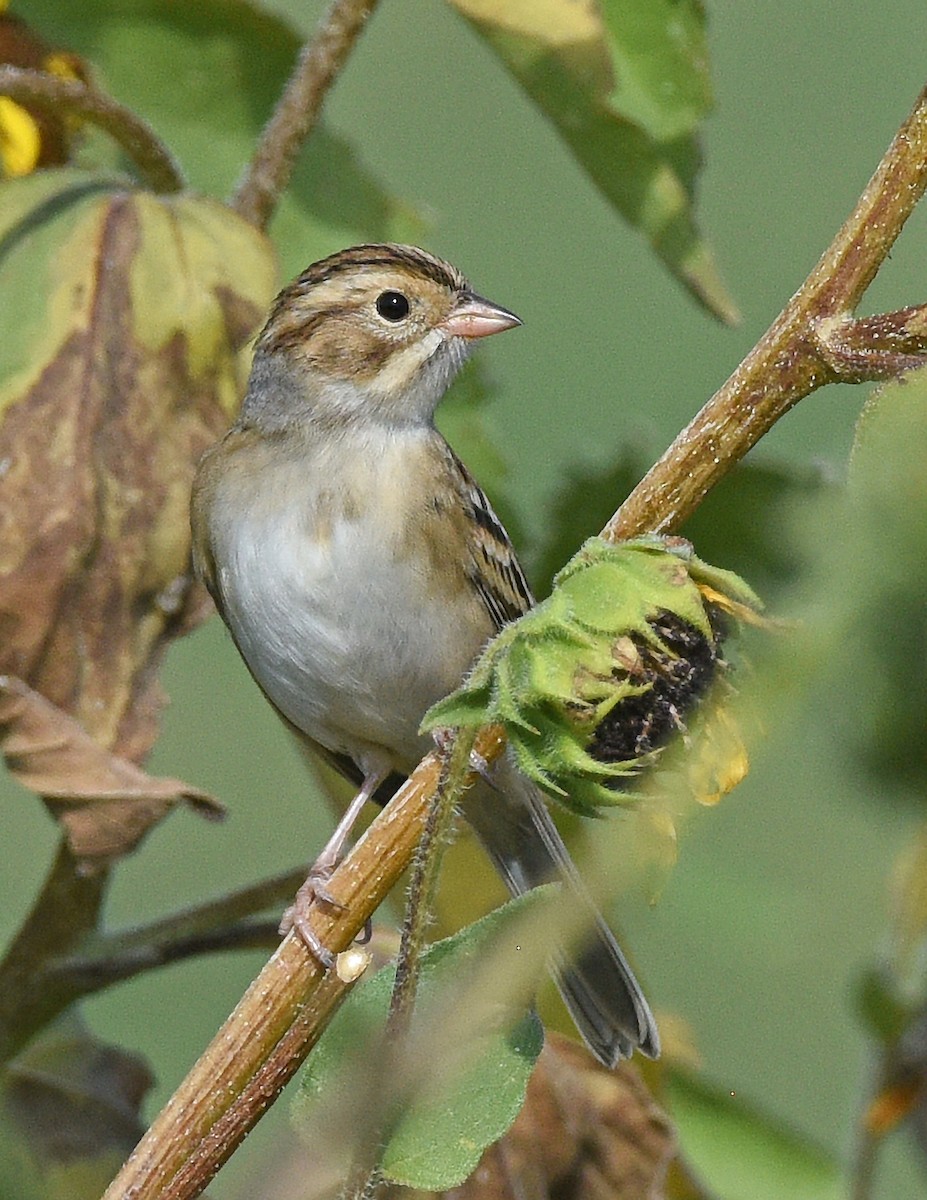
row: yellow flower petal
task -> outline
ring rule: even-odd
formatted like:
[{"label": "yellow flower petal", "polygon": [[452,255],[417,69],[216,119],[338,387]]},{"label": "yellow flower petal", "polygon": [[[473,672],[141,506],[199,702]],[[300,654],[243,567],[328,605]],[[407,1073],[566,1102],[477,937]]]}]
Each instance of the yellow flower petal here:
[{"label": "yellow flower petal", "polygon": [[8,97],[0,96],[0,162],[6,175],[12,177],[28,175],[35,169],[41,148],[41,141],[37,124],[28,111]]}]

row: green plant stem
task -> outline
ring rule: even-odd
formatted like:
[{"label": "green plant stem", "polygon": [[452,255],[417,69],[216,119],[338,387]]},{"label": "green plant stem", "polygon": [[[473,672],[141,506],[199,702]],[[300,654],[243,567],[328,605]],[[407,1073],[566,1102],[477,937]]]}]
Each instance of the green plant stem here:
[{"label": "green plant stem", "polygon": [[[840,342],[853,312],[927,186],[927,91],[921,93],[909,117],[902,125],[851,214],[809,276],[759,342],[626,499],[605,528],[602,536],[617,541],[644,533],[677,531],[706,495],[797,401],[826,383],[893,377],[925,360],[871,340],[863,359],[869,369],[863,374],[860,355],[840,355]],[[868,317],[854,326],[859,332],[880,319]]]},{"label": "green plant stem", "polygon": [[157,193],[170,193],[184,190],[186,183],[178,162],[150,125],[129,109],[105,94],[79,81],[67,80],[46,72],[4,65],[0,69],[0,93],[22,103],[75,115],[103,130],[116,141],[136,167],[145,183]]},{"label": "green plant stem", "polygon": [[445,849],[449,843],[457,804],[466,786],[475,730],[458,730],[451,735],[452,741],[443,759],[441,771],[425,825],[414,859],[387,1029],[389,1041],[404,1039],[414,1005],[420,972],[421,955],[427,943],[427,931],[431,921],[435,892]]},{"label": "green plant stem", "polygon": [[298,152],[317,122],[325,98],[378,0],[333,0],[311,39],[302,50],[295,69],[275,109],[260,138],[245,175],[230,203],[233,209],[261,230],[266,229],[278,202],[289,181]]}]

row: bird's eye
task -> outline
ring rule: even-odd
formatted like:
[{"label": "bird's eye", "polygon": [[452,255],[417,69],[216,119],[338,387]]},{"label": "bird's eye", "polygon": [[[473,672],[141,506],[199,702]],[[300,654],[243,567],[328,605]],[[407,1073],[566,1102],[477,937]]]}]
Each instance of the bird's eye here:
[{"label": "bird's eye", "polygon": [[376,301],[376,309],[380,316],[389,321],[396,322],[403,320],[409,314],[410,305],[406,296],[396,291],[388,290],[379,295]]}]

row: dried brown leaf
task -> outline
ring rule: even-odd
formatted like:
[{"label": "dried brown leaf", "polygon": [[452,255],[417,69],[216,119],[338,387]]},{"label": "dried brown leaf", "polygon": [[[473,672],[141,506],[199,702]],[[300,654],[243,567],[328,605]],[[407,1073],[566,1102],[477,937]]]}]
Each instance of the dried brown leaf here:
[{"label": "dried brown leaf", "polygon": [[76,1019],[70,1018],[59,1023],[38,1039],[0,1075],[0,1120],[17,1156],[29,1164],[32,1174],[41,1181],[42,1197],[76,1199],[98,1197],[116,1169],[144,1131],[140,1116],[141,1103],[154,1081],[146,1063],[137,1056],[95,1040]]},{"label": "dried brown leaf", "polygon": [[189,627],[203,610],[203,597],[191,584],[188,503],[193,470],[202,452],[222,431],[237,407],[242,385],[241,349],[270,301],[275,273],[272,253],[263,237],[218,202],[184,194],[165,198],[65,168],[7,183],[0,208],[0,297],[6,322],[0,354],[0,671],[16,675],[72,716],[100,743],[138,762],[154,743],[160,699],[155,673],[166,643]]},{"label": "dried brown leaf", "polygon": [[89,867],[99,865],[134,848],[147,830],[178,802],[186,802],[208,817],[222,816],[223,808],[213,797],[176,779],[150,776],[132,763],[105,750],[73,719],[16,678],[0,675],[0,742],[9,771],[27,788],[42,796],[52,813],[63,826],[73,853]]}]

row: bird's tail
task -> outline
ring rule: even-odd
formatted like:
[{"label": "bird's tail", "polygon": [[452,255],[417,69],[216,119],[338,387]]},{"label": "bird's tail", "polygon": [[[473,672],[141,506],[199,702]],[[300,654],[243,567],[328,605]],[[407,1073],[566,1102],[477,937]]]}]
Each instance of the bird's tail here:
[{"label": "bird's tail", "polygon": [[637,1050],[654,1059],[660,1052],[659,1035],[653,1015],[639,985],[616,940],[595,907],[538,791],[504,764],[505,785],[501,791],[479,782],[466,797],[463,811],[511,892],[517,896],[545,882],[560,881],[589,917],[587,930],[569,954],[555,950],[553,967],[559,991],[581,1036],[598,1060],[609,1067]]}]

